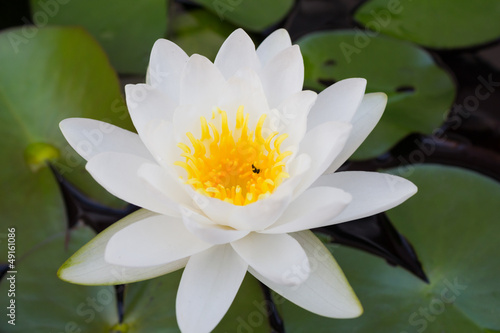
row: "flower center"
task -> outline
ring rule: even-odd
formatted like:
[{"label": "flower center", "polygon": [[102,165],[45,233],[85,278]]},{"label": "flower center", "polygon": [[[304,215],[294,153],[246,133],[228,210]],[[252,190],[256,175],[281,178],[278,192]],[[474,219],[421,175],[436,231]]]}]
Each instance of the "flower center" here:
[{"label": "flower center", "polygon": [[[201,139],[196,139],[191,132],[186,133],[192,145],[192,149],[184,143],[178,143],[178,147],[184,151],[180,156],[185,157],[185,162],[179,160],[174,164],[183,167],[187,172],[187,178],[186,183],[192,185],[196,191],[210,197],[216,198],[237,205],[246,205],[268,196],[278,187],[283,180],[289,177],[284,159],[293,153],[289,151],[281,152],[279,147],[289,135],[273,132],[266,137],[262,135],[263,125],[266,117],[265,113],[260,117],[254,132],[248,129],[249,114],[244,114],[242,105],[237,110],[235,127],[233,131],[229,131],[227,113],[217,108],[212,111],[212,121],[208,122],[205,117],[200,117],[201,127]],[[215,125],[216,119],[220,126]]]}]

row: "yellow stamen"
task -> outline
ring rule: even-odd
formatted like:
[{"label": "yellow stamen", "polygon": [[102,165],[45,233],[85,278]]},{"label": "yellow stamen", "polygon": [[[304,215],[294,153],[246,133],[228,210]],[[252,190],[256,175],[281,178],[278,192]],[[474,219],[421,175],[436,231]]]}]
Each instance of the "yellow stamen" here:
[{"label": "yellow stamen", "polygon": [[241,105],[237,110],[234,130],[230,131],[227,113],[217,108],[212,109],[212,118],[209,123],[205,117],[200,117],[201,131],[201,138],[197,140],[191,132],[185,133],[192,147],[180,142],[178,146],[182,151],[181,155],[185,160],[173,163],[184,168],[187,173],[186,183],[191,185],[198,193],[236,205],[246,205],[267,197],[280,185],[283,180],[289,177],[284,160],[293,153],[289,151],[280,152],[280,146],[289,135],[273,132],[264,138],[262,133],[266,117],[265,113],[260,116],[254,131],[248,130],[249,114],[244,114],[244,109]]},{"label": "yellow stamen", "polygon": [[211,136],[210,135],[209,128],[206,120],[204,117],[200,117],[201,127],[202,130],[201,139],[203,141],[207,139],[210,139]]}]

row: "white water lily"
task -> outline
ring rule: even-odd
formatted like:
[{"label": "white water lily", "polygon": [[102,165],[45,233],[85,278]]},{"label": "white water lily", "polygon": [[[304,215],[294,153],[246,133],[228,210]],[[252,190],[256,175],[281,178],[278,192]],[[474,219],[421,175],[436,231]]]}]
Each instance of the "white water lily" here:
[{"label": "white water lily", "polygon": [[88,161],[87,170],[105,188],[117,197],[144,208],[109,227],[71,257],[59,270],[60,278],[73,283],[93,285],[129,283],[159,276],[185,267],[177,295],[176,310],[179,327],[184,332],[208,332],[215,328],[230,306],[247,271],[282,296],[311,312],[333,318],[352,318],[362,314],[362,307],[332,255],[309,229],[343,222],[379,213],[400,204],[417,191],[411,182],[391,175],[367,172],[334,172],[357,148],[372,130],[382,115],[387,99],[384,93],[364,94],[366,80],[357,78],[340,81],[320,92],[303,91],[304,66],[299,47],[292,44],[286,30],[276,30],[257,49],[248,35],[240,29],[229,36],[220,49],[214,63],[199,55],[188,56],[175,44],[167,40],[158,40],[152,49],[146,84],[126,85],[127,105],[138,134],[91,119],[66,119],[60,124],[63,134],[74,149]]}]

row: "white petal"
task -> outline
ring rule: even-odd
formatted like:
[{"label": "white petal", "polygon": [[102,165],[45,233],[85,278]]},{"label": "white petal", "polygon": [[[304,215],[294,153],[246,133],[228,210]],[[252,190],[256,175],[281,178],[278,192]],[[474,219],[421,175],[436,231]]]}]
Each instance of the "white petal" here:
[{"label": "white petal", "polygon": [[193,199],[199,207],[210,219],[218,224],[224,225],[239,230],[253,231],[264,229],[276,221],[290,203],[292,194],[290,191],[286,192],[282,191],[278,193],[276,191],[270,196],[245,206],[237,206],[221,200],[204,196],[193,191],[192,195]]},{"label": "white petal", "polygon": [[[267,104],[267,100],[258,75],[252,69],[238,71],[235,76],[231,77],[227,82],[224,89],[217,98],[214,105],[227,113],[230,128],[234,128],[236,121],[236,115],[237,111],[240,106],[244,106],[244,113],[249,113],[250,116],[248,124],[250,129],[254,129],[260,116],[264,113],[268,113],[269,108]],[[175,135],[176,140],[183,142],[191,146],[185,133],[190,132],[198,139],[201,135],[200,117],[202,116],[209,121],[211,121],[212,115],[212,107],[201,107],[197,105],[185,105],[180,107],[174,113]]]},{"label": "white petal", "polygon": [[182,212],[182,218],[187,229],[203,241],[213,244],[225,244],[240,239],[248,234],[250,231],[238,230],[220,225],[214,224],[215,223],[206,217],[188,209],[184,209]]},{"label": "white petal", "polygon": [[261,115],[269,112],[269,108],[266,96],[259,77],[255,71],[249,69],[247,70],[240,70],[232,77],[228,81],[227,88],[221,96],[218,102],[220,108],[228,113],[228,120],[231,126],[234,127],[236,123],[236,116],[237,110],[240,106],[244,106],[244,113],[250,113],[248,124],[249,129],[254,129]]},{"label": "white petal", "polygon": [[321,227],[330,224],[331,219],[341,213],[344,208],[351,202],[351,195],[343,190],[331,187],[316,187],[307,190],[295,200],[290,205],[283,215],[279,218],[277,222],[263,232],[272,234],[279,233],[286,233]]},{"label": "white petal", "polygon": [[229,226],[230,225],[229,218],[233,208],[235,205],[223,201],[218,199],[209,197],[204,195],[197,192],[193,188],[188,188],[188,192],[189,190],[193,200],[196,204],[203,212],[209,219],[217,224]]},{"label": "white petal", "polygon": [[106,245],[111,237],[120,230],[140,220],[157,215],[149,211],[142,209],[127,216],[104,230],[69,258],[61,267],[58,272],[58,276],[63,280],[73,283],[87,285],[113,285],[129,283],[149,279],[169,273],[179,269],[185,266],[187,262],[187,258],[182,259],[162,265],[149,267],[129,267],[110,264],[104,260],[104,256]]},{"label": "white petal", "polygon": [[142,139],[154,158],[158,163],[160,165],[167,170],[173,175],[178,175],[179,173],[173,170],[181,171],[185,170],[180,167],[175,167],[173,162],[181,160],[181,156],[182,150],[177,147],[177,142],[174,137],[173,123],[165,121],[161,121],[159,122],[152,122],[147,124],[145,134]]},{"label": "white petal", "polygon": [[272,108],[276,107],[289,96],[302,90],[304,78],[304,68],[302,56],[299,47],[296,45],[293,46],[284,50],[274,57],[261,71],[261,77],[264,89],[268,99],[269,106]]},{"label": "white petal", "polygon": [[[282,184],[274,191],[270,197],[277,196],[287,196],[288,199],[286,208],[289,204],[294,198],[294,196],[289,194],[296,192],[294,191],[300,184],[303,179],[311,167],[311,159],[309,155],[305,154],[300,154],[295,158],[288,163],[288,172],[290,177],[284,180]],[[263,230],[262,228],[257,231]]]},{"label": "white petal", "polygon": [[305,174],[300,184],[295,190],[295,196],[299,195],[306,189],[327,169],[342,150],[351,130],[351,124],[332,122],[327,122],[307,132],[303,140],[300,145],[299,153],[308,154],[311,158],[312,163],[311,167]]},{"label": "white petal", "polygon": [[156,164],[147,163],[149,164],[142,164],[138,171],[138,177],[144,180],[161,195],[169,199],[177,205],[175,207],[186,206],[193,209],[194,205],[191,198],[184,189],[182,182],[178,177],[174,178],[167,170]]},{"label": "white petal", "polygon": [[387,103],[387,96],[383,93],[371,93],[365,95],[360,106],[356,112],[351,122],[353,126],[353,129],[342,151],[326,171],[326,173],[331,173],[337,170],[355,151],[371,132],[381,118]]},{"label": "white petal", "polygon": [[[181,79],[180,98],[180,105],[189,105],[191,104],[200,106],[202,108],[207,108],[210,110],[215,106],[220,94],[224,91],[226,82],[222,74],[217,67],[206,58],[200,55],[194,54],[189,59]],[[197,121],[200,119],[195,119],[192,121]]]},{"label": "white petal", "polygon": [[271,111],[268,117],[271,131],[280,131],[280,134],[285,133],[289,135],[287,139],[283,142],[282,151],[287,151],[289,146],[298,146],[302,140],[307,130],[307,119],[310,108],[312,107],[316,99],[317,93],[310,91],[301,91],[292,95],[284,101],[275,109]]},{"label": "white petal", "polygon": [[138,176],[138,170],[142,165],[151,163],[151,161],[134,155],[119,153],[103,153],[94,157],[87,163],[86,168],[93,178],[110,193],[123,200],[138,206],[160,213],[170,215],[178,215],[176,207],[172,202],[163,196],[159,195],[157,191],[153,190],[147,183]]},{"label": "white petal", "polygon": [[60,122],[59,126],[66,139],[76,152],[81,155],[84,159],[88,160],[97,155],[104,152],[119,152],[137,155],[147,159],[152,159],[152,157],[136,133],[131,132],[107,123],[91,119],[79,118],[68,118]]},{"label": "white petal", "polygon": [[156,88],[168,96],[169,99],[176,103],[179,103],[179,91],[181,75],[183,72],[189,58],[185,52],[178,46],[174,43],[168,40],[162,39],[158,39],[155,43],[151,52],[149,65],[147,70],[146,83]]},{"label": "white petal", "polygon": [[135,85],[129,84],[125,86],[126,98],[128,109],[134,125],[141,137],[145,135],[145,127],[149,122],[163,120],[172,121],[173,115],[176,105],[173,101],[168,98],[165,94],[150,86],[145,84],[137,84]]},{"label": "white petal", "polygon": [[263,67],[268,63],[268,62],[282,51],[291,46],[291,41],[290,37],[288,33],[285,29],[278,29],[271,34],[261,43],[257,49],[257,54]]},{"label": "white petal", "polygon": [[269,235],[256,233],[251,233],[246,237],[231,243],[235,251],[257,272],[275,283],[282,285],[298,285],[308,278],[310,271],[309,261],[306,254],[298,242],[293,238],[286,234]]},{"label": "white petal", "polygon": [[234,299],[246,273],[248,265],[237,255],[229,245],[221,245],[192,256],[189,261],[183,273],[176,298],[176,310],[178,325],[183,333],[203,333],[212,331],[224,316]]},{"label": "white petal", "polygon": [[308,129],[311,129],[325,122],[332,121],[345,122],[350,123],[363,98],[366,85],[366,80],[361,78],[352,78],[337,82],[324,90],[319,94],[315,104],[312,108],[308,118]]},{"label": "white petal", "polygon": [[229,224],[230,226],[239,230],[263,230],[276,221],[282,214],[288,206],[292,198],[292,192],[280,194],[275,193],[267,198],[259,200],[251,204],[243,206],[235,206],[231,213]]},{"label": "white petal", "polygon": [[355,171],[347,171],[321,176],[313,186],[331,186],[340,188],[352,195],[352,201],[345,210],[331,221],[331,224],[344,222],[369,216],[388,210],[398,205],[406,200],[417,192],[417,188],[412,182],[400,177],[382,173]]},{"label": "white petal", "polygon": [[[310,155],[305,153],[299,154],[288,163],[288,172],[291,177],[287,179],[277,188],[276,192],[280,190],[283,186],[289,186],[283,184],[287,184],[292,181],[295,182],[303,177],[308,171],[311,167],[312,162]],[[297,182],[291,190],[295,189]]]},{"label": "white petal", "polygon": [[256,69],[260,68],[260,64],[255,50],[255,46],[253,42],[243,29],[237,29],[225,40],[218,53],[214,62],[226,79],[227,79],[234,75],[238,70],[248,68],[257,70]]},{"label": "white petal", "polygon": [[266,285],[282,296],[301,307],[309,311],[322,316],[333,318],[353,318],[359,316],[363,311],[362,307],[342,271],[329,251],[313,233],[309,231],[304,231],[290,234],[296,239],[306,252],[311,268],[309,278],[299,285],[295,286],[286,286],[278,284],[263,276],[251,267],[249,267],[249,271],[257,278]]},{"label": "white petal", "polygon": [[[201,125],[200,118],[204,117],[207,121],[211,121],[212,107],[201,107],[198,105],[192,104],[190,105],[183,105],[176,108],[173,119],[173,127],[168,131],[173,131],[173,135],[172,137],[175,141],[175,145],[180,142],[186,144],[191,147],[192,145],[187,136],[188,132],[192,133],[195,138],[201,138]],[[214,102],[213,106],[218,106],[218,102]],[[182,151],[176,147],[179,152],[179,158]]]},{"label": "white petal", "polygon": [[211,247],[212,245],[200,240],[186,229],[181,219],[176,218],[164,215],[157,215],[143,219],[128,226],[116,232],[110,239],[106,247],[105,254],[105,259],[108,263],[125,266],[134,267],[145,267],[166,264],[192,255],[198,253]]}]

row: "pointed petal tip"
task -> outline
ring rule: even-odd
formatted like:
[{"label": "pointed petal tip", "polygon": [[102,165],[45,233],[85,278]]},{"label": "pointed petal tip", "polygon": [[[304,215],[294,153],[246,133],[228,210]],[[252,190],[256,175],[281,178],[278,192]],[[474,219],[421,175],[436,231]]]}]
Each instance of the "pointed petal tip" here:
[{"label": "pointed petal tip", "polygon": [[418,192],[418,188],[415,184],[410,181],[408,182],[411,184],[410,188],[412,189],[409,191],[411,194],[412,195],[416,194]]},{"label": "pointed petal tip", "polygon": [[372,94],[377,95],[378,95],[384,98],[385,101],[387,101],[388,97],[386,93],[382,92],[376,92]]},{"label": "pointed petal tip", "polygon": [[349,84],[357,86],[366,88],[367,82],[368,81],[364,78],[360,77],[355,77],[351,78],[347,78],[339,81],[333,84],[338,84],[339,82],[343,82],[343,84],[341,85]]},{"label": "pointed petal tip", "polygon": [[393,175],[387,174],[388,176],[387,180],[390,190],[395,191],[400,191],[401,193],[402,202],[403,202],[418,192],[418,187],[414,183],[407,179],[402,177]]},{"label": "pointed petal tip", "polygon": [[166,53],[171,52],[173,48],[175,51],[179,51],[180,53],[185,55],[185,52],[175,43],[167,39],[163,38],[159,38],[154,42],[151,53],[151,57],[153,54],[162,53]]},{"label": "pointed petal tip", "polygon": [[348,81],[354,86],[358,87],[358,89],[363,91],[363,93],[366,91],[367,81],[365,78],[348,78],[350,79],[346,79],[343,81]]},{"label": "pointed petal tip", "polygon": [[66,138],[66,132],[71,125],[71,119],[74,119],[72,118],[66,118],[59,122],[59,128],[64,137]]},{"label": "pointed petal tip", "polygon": [[136,85],[137,84],[129,84],[131,83],[124,85],[125,95],[128,95],[132,93],[132,91]]},{"label": "pointed petal tip", "polygon": [[386,93],[382,92],[372,92],[374,93],[369,93],[365,94],[365,97],[372,97],[371,99],[367,99],[367,103],[370,103],[375,105],[380,103],[384,105],[382,109],[382,110],[386,108],[385,107],[388,101],[388,97]]},{"label": "pointed petal tip", "polygon": [[158,45],[160,45],[166,42],[167,42],[169,41],[163,38],[160,38],[156,40],[153,45],[153,48],[158,47]]},{"label": "pointed petal tip", "polygon": [[164,265],[146,267],[130,267],[110,264],[104,260],[104,252],[110,238],[119,231],[134,223],[159,215],[141,208],[140,210],[130,214],[107,228],[92,239],[77,251],[61,265],[57,272],[57,276],[62,280],[74,284],[94,286],[126,284],[154,278],[177,270],[185,266],[188,260],[188,257],[168,263]]},{"label": "pointed petal tip", "polygon": [[254,44],[252,39],[248,33],[243,29],[242,28],[238,28],[231,33],[226,40],[226,41],[231,38],[240,38],[249,40],[255,48],[255,44]]},{"label": "pointed petal tip", "polygon": [[68,259],[60,266],[56,273],[58,278],[62,280],[68,282],[72,282],[68,280],[66,276],[66,270],[68,266],[68,261],[71,259]]},{"label": "pointed petal tip", "polygon": [[300,46],[296,44],[293,45],[289,48],[294,52],[298,52],[301,56]]},{"label": "pointed petal tip", "polygon": [[284,35],[289,36],[289,35],[288,31],[284,28],[280,28],[276,30],[275,31],[274,33],[280,34]]},{"label": "pointed petal tip", "polygon": [[66,118],[59,122],[59,127],[62,131],[63,129],[66,125],[67,125],[69,120],[73,118]]},{"label": "pointed petal tip", "polygon": [[228,37],[227,39],[226,37],[226,40],[229,39],[229,36],[234,36],[232,37],[240,35],[243,36],[250,38],[250,37],[246,32],[245,30],[241,28],[238,28],[232,32]]},{"label": "pointed petal tip", "polygon": [[107,281],[101,281],[97,283],[90,278],[86,278],[85,275],[78,274],[82,272],[78,270],[78,267],[75,272],[74,267],[78,265],[78,263],[74,262],[73,258],[71,257],[65,261],[59,268],[57,272],[57,277],[61,280],[73,284],[90,286],[103,285],[113,285],[117,284],[116,282],[111,280]]},{"label": "pointed petal tip", "polygon": [[355,302],[354,302],[348,306],[352,306],[352,307],[348,309],[351,311],[346,311],[345,317],[343,318],[347,319],[351,319],[360,317],[364,312],[364,309],[361,303],[357,297],[355,294],[354,297]]},{"label": "pointed petal tip", "polygon": [[278,29],[265,38],[262,42],[258,47],[256,51],[262,65],[265,65],[281,52],[288,48],[292,45],[291,39],[288,33],[285,29]]},{"label": "pointed petal tip", "polygon": [[271,33],[268,37],[266,37],[262,44],[264,44],[264,41],[268,40],[268,42],[274,41],[274,42],[279,44],[283,44],[282,46],[283,48],[287,47],[292,46],[292,44],[290,36],[287,30],[283,28],[280,28]]},{"label": "pointed petal tip", "polygon": [[70,118],[66,118],[60,121],[59,123],[59,127],[65,136],[65,134],[64,132],[72,129],[77,123],[78,122],[85,121],[88,119],[86,118],[76,117],[72,117]]},{"label": "pointed petal tip", "polygon": [[189,58],[188,62],[200,61],[204,61],[208,60],[209,61],[206,57],[202,55],[197,53],[193,53]]}]

